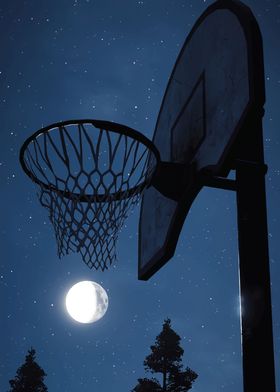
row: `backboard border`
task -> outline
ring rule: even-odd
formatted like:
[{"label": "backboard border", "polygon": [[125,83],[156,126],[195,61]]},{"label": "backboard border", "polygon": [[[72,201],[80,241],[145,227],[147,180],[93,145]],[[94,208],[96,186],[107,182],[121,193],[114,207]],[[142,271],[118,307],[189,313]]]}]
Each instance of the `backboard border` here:
[{"label": "backboard border", "polygon": [[[156,133],[160,116],[163,109],[168,91],[178,64],[180,61],[185,49],[193,35],[204,20],[212,13],[220,9],[225,9],[231,11],[237,18],[243,31],[247,46],[248,64],[249,94],[249,101],[234,131],[227,148],[226,148],[219,161],[219,165],[224,167],[218,171],[213,167],[208,167],[209,171],[217,175],[226,176],[232,167],[232,158],[234,153],[238,135],[243,131],[246,132],[244,124],[248,123],[248,118],[263,115],[263,106],[265,102],[265,91],[264,70],[263,51],[262,36],[256,19],[250,8],[240,1],[234,0],[218,0],[207,8],[196,21],[185,41],[174,65],[164,94],[156,124],[153,140],[155,140]],[[166,264],[174,254],[179,236],[187,214],[195,198],[203,186],[197,181],[191,189],[187,189],[182,198],[178,203],[163,246],[149,261],[144,267],[141,267],[141,233],[143,202],[141,204],[139,224],[138,261],[138,280],[147,280]]]},{"label": "backboard border", "polygon": [[[203,115],[203,136],[200,140],[192,154],[192,158],[193,158],[204,140],[206,135],[206,123],[205,119],[206,105],[205,84],[205,71],[203,71],[199,76],[199,77],[194,85],[192,90],[186,102],[182,108],[173,125],[171,129],[170,130],[170,140],[172,147],[173,145],[174,134],[174,130],[180,119],[185,110],[191,101],[197,90],[200,85],[202,85],[202,93]],[[171,158],[174,163],[175,161],[174,152],[172,148],[171,150]]]}]

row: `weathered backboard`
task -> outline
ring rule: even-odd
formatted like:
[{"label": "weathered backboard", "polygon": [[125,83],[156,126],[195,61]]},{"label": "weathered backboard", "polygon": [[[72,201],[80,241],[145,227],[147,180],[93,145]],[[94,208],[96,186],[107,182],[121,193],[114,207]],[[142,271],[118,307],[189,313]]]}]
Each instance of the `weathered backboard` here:
[{"label": "weathered backboard", "polygon": [[[264,102],[264,87],[262,41],[258,25],[250,9],[239,1],[227,0],[220,0],[208,7],[195,24],[185,42],[177,60],[167,86],[159,114],[154,134],[153,141],[160,152],[162,161],[180,163],[195,166],[195,174],[205,170],[216,176],[227,176],[231,166],[231,154],[238,135],[244,131],[244,125],[250,116],[261,113]],[[145,191],[142,201],[139,229],[139,279],[146,280],[151,276],[173,256],[181,229],[192,203],[202,186],[199,182],[195,181],[186,187],[186,191],[180,200],[175,201],[164,196],[152,186]]]}]

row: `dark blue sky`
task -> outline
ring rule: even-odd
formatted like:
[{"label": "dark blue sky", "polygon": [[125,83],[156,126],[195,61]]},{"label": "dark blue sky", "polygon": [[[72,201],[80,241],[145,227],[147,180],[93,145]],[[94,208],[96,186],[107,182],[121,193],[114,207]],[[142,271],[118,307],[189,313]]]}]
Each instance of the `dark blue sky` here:
[{"label": "dark blue sky", "polygon": [[[104,273],[89,270],[76,253],[58,260],[54,234],[47,215],[38,202],[35,188],[20,167],[18,157],[20,147],[26,138],[36,130],[53,122],[75,118],[105,119],[131,126],[151,138],[167,81],[185,37],[200,14],[212,2],[199,0],[154,0],[148,1],[78,0],[42,1],[27,1],[0,2],[1,53],[0,82],[1,141],[0,145],[1,223],[0,307],[1,311],[0,389],[5,391],[30,346],[36,347],[38,361],[47,373],[46,384],[51,392],[130,391],[144,374],[143,361],[167,317],[171,318],[173,327],[182,338],[182,345],[185,350],[184,363],[200,374],[193,388],[193,392],[236,391],[242,389],[238,287],[238,263],[235,195],[228,191],[205,189],[199,194],[186,221],[173,259],[148,282],[137,281],[137,239],[139,207],[128,220],[119,238],[117,265]],[[275,353],[278,390],[280,386],[280,272],[279,241],[280,225],[279,206],[280,194],[279,131],[280,127],[279,112],[280,70],[279,47],[280,25],[280,0],[249,0],[245,3],[252,8],[263,34],[265,59],[266,99],[264,125],[265,158],[270,170],[266,176],[272,289]],[[65,294],[71,285],[81,280],[94,280],[106,289],[109,297],[109,308],[104,318],[94,324],[84,325],[73,322],[66,313],[64,305]]]}]

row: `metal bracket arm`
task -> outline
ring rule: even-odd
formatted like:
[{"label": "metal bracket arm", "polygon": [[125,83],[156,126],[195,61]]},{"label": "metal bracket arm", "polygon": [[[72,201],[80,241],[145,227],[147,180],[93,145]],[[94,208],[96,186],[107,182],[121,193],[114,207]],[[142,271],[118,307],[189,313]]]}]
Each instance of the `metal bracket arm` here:
[{"label": "metal bracket arm", "polygon": [[223,177],[211,176],[213,175],[200,174],[199,176],[199,180],[201,184],[201,185],[209,187],[217,188],[227,190],[231,190],[236,191],[237,187],[236,182],[235,180],[229,179]]},{"label": "metal bracket arm", "polygon": [[[203,186],[235,191],[237,190],[237,184],[236,180],[226,178],[213,175],[209,172],[203,170],[198,173],[196,173],[194,164],[189,165],[178,163],[167,162],[161,161],[150,185],[154,186],[159,192],[168,198],[177,201],[182,197],[187,188],[196,183]],[[255,171],[259,171],[266,175],[267,171],[267,165],[257,162],[242,160],[237,160],[235,165],[239,168],[242,167],[246,167]]]}]

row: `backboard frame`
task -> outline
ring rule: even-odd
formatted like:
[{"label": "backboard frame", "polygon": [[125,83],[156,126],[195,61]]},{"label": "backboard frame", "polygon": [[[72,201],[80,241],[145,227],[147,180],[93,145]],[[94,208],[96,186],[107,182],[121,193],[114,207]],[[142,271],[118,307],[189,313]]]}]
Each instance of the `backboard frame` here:
[{"label": "backboard frame", "polygon": [[[155,138],[158,127],[159,120],[165,104],[167,94],[173,79],[175,71],[188,44],[199,27],[205,20],[210,15],[216,11],[226,9],[233,13],[236,17],[241,27],[246,41],[248,65],[249,98],[246,107],[241,116],[228,144],[220,158],[218,165],[206,167],[202,170],[198,172],[194,164],[187,169],[191,172],[192,180],[190,186],[185,189],[178,201],[177,207],[169,227],[164,244],[150,259],[144,266],[142,262],[142,241],[141,228],[143,224],[143,199],[142,201],[139,224],[138,271],[138,276],[139,280],[147,280],[161,268],[174,254],[179,236],[187,214],[194,200],[204,185],[216,176],[226,178],[230,170],[235,168],[235,159],[240,139],[239,135],[245,133],[249,118],[258,117],[263,114],[263,107],[265,100],[263,54],[262,39],[258,24],[250,8],[239,1],[229,0],[218,0],[207,8],[198,19],[186,39],[180,52],[168,82],[159,113],[154,135],[153,142],[155,142]],[[174,181],[182,181],[178,173],[178,178]],[[231,185],[228,189],[235,189]],[[208,181],[204,181],[207,177]]]}]

